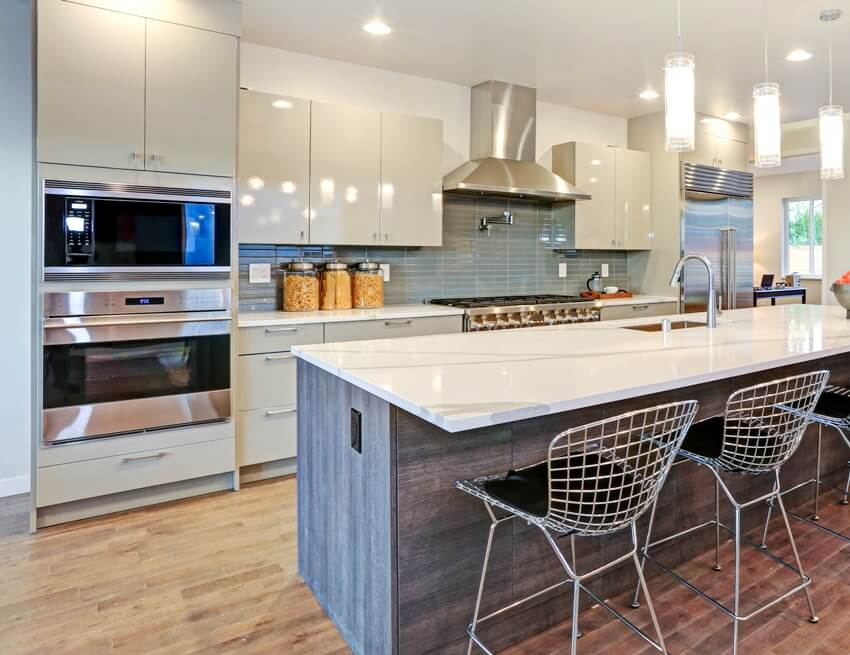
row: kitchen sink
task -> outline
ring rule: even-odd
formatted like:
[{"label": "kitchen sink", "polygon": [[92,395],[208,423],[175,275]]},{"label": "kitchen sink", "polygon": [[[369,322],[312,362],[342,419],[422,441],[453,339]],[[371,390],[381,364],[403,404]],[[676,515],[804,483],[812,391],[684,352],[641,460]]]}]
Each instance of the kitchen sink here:
[{"label": "kitchen sink", "polygon": [[[705,322],[683,320],[678,321],[670,321],[670,329],[675,330],[702,327],[706,326]],[[663,329],[663,324],[660,322],[648,324],[631,326],[627,326],[626,329],[648,332],[661,332]]]}]

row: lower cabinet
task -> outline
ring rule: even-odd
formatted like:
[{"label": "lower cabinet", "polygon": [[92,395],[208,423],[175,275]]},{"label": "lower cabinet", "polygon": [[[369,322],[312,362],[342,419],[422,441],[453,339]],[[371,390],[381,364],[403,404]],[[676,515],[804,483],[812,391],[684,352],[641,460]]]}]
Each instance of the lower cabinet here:
[{"label": "lower cabinet", "polygon": [[243,470],[243,479],[256,480],[292,471],[292,466],[259,466],[296,458],[297,409],[296,402],[296,378],[297,360],[290,350],[292,345],[455,333],[462,332],[462,316],[446,316],[334,322],[314,324],[240,328],[237,382],[237,467],[251,467],[250,472]]},{"label": "lower cabinet", "polygon": [[662,302],[660,303],[653,303],[626,305],[607,306],[600,309],[600,316],[601,320],[615,320],[659,316],[664,316],[678,313],[678,303],[674,302]]}]

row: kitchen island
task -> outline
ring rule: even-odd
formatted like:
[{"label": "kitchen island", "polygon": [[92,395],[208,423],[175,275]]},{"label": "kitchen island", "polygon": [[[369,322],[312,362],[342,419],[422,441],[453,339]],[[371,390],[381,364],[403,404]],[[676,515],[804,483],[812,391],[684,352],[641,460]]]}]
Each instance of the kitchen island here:
[{"label": "kitchen island", "polygon": [[[298,497],[300,573],[355,653],[466,653],[465,628],[472,614],[489,522],[481,503],[453,488],[455,480],[503,472],[544,460],[550,440],[562,430],[627,411],[676,400],[699,399],[699,419],[721,413],[727,397],[737,388],[805,371],[828,368],[835,383],[850,381],[850,323],[840,307],[793,305],[725,311],[716,328],[695,327],[664,333],[629,329],[659,318],[519,330],[293,347],[298,361]],[[482,613],[561,580],[563,573],[537,530],[513,521],[496,535]],[[659,499],[656,536],[699,522],[713,513],[713,482],[707,471],[690,465],[675,467]],[[481,631],[496,650],[568,618],[569,592],[548,594]],[[624,532],[577,543],[580,571],[625,552],[629,536]],[[785,485],[808,479],[813,474],[815,442],[810,433],[782,474]],[[701,533],[666,550],[664,559],[673,565],[709,548],[714,534]],[[626,569],[616,569],[593,583],[597,594],[606,599],[635,585]],[[823,471],[838,472],[847,460],[844,444],[828,436],[824,438]],[[769,479],[730,479],[731,489],[744,494],[764,489]],[[764,516],[754,511],[745,517],[745,528],[757,525]],[[807,501],[809,493],[802,490],[788,499],[791,505]],[[698,314],[689,314],[688,321],[705,320]]]}]

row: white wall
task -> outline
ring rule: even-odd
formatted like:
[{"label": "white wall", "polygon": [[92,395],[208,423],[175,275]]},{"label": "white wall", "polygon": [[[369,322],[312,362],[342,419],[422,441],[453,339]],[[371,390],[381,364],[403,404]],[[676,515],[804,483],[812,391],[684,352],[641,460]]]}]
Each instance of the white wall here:
[{"label": "white wall", "polygon": [[[850,175],[841,180],[823,182],[825,226],[824,230],[825,254],[823,294],[823,304],[837,304],[829,288],[830,284],[850,268]],[[850,174],[850,139],[845,137],[844,150],[845,172]],[[845,135],[850,134],[850,130],[845,125]]]},{"label": "white wall", "polygon": [[[469,143],[470,89],[465,86],[262,46],[243,42],[241,48],[241,85],[253,90],[442,119],[444,127],[444,172],[448,172],[468,160]],[[626,145],[627,123],[626,119],[538,101],[537,159],[546,166],[551,165],[551,148],[554,144],[575,140],[612,145]]]},{"label": "white wall", "polygon": [[0,21],[0,81],[3,89],[0,98],[0,177],[3,181],[4,196],[3,227],[4,253],[0,261],[0,296],[3,300],[3,319],[0,325],[0,342],[3,348],[3,374],[0,378],[0,446],[0,496],[28,492],[30,466],[32,381],[31,377],[32,289],[31,277],[33,136],[32,129],[31,0],[5,0]]}]

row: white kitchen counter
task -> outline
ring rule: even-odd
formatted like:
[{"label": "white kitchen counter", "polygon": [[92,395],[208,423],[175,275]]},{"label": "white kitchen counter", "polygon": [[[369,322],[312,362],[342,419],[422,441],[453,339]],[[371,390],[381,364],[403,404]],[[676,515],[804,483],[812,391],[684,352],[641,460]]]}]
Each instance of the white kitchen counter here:
[{"label": "white kitchen counter", "polygon": [[408,304],[404,305],[392,305],[377,309],[369,309],[333,310],[302,312],[266,311],[254,312],[240,312],[238,319],[238,328],[341,322],[373,320],[387,320],[403,318],[411,318],[448,316],[463,315],[462,309],[426,304]]},{"label": "white kitchen counter", "polygon": [[[693,385],[850,351],[850,321],[841,307],[810,305],[786,305],[724,311],[715,330],[702,327],[674,331],[669,335],[628,330],[623,326],[659,322],[659,317],[574,325],[293,347],[293,354],[383,399],[450,432],[455,432],[560,412]],[[688,320],[704,320],[704,314],[687,314]]]}]

